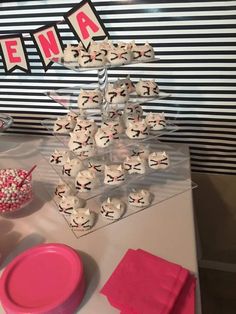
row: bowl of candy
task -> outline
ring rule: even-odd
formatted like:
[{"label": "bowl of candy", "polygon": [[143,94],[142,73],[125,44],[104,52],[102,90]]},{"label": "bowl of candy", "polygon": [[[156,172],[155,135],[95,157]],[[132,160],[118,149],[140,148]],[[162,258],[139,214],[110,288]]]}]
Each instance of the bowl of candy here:
[{"label": "bowl of candy", "polygon": [[13,122],[13,118],[10,116],[6,114],[2,113],[0,113],[0,133],[5,131],[6,130],[11,126]]},{"label": "bowl of candy", "polygon": [[13,168],[0,169],[0,214],[5,214],[17,211],[23,208],[31,202],[33,198],[32,177],[31,173],[36,166],[35,166],[29,171],[22,169],[11,169]]}]

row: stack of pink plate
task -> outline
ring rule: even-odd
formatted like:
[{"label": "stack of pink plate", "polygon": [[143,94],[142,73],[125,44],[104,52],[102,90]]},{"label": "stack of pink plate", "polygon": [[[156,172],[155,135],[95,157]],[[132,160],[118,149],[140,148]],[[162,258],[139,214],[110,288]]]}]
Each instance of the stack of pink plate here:
[{"label": "stack of pink plate", "polygon": [[0,300],[4,309],[7,314],[59,314],[57,313],[70,314],[75,313],[82,300],[84,294],[85,286],[83,267],[80,257],[73,249],[65,245],[59,244],[44,244],[33,247],[17,257],[6,267],[0,279]]}]

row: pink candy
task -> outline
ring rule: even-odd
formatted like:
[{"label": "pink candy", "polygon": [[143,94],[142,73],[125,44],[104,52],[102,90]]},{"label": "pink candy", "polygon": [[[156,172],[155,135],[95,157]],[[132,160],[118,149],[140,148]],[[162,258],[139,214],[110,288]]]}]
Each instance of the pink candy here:
[{"label": "pink candy", "polygon": [[27,171],[20,169],[7,169],[1,169],[0,172],[0,213],[11,212],[19,209],[32,199],[32,186],[31,182],[32,176],[27,177],[22,186],[20,188],[19,185],[23,178],[27,175]]}]

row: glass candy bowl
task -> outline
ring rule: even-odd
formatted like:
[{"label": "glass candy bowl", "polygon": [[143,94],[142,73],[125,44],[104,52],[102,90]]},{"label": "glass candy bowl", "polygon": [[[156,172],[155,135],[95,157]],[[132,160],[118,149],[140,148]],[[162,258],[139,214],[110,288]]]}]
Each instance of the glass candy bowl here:
[{"label": "glass candy bowl", "polygon": [[[1,169],[0,172],[0,214],[5,214],[17,211],[21,209],[27,205],[31,202],[33,197],[32,184],[32,179],[31,175],[25,178],[28,172],[22,169],[13,169],[7,168],[9,169]],[[22,183],[23,178],[24,182]]]},{"label": "glass candy bowl", "polygon": [[5,131],[6,130],[11,126],[13,122],[13,118],[10,116],[6,114],[2,113],[0,113],[0,133]]}]

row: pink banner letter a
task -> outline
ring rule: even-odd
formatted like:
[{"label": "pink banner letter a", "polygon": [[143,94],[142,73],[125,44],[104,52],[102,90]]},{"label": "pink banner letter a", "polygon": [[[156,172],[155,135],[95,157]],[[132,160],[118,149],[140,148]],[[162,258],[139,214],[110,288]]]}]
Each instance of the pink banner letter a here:
[{"label": "pink banner letter a", "polygon": [[82,35],[83,37],[83,39],[87,39],[90,36],[88,31],[87,28],[89,27],[95,34],[98,30],[99,32],[99,27],[83,12],[79,12],[76,16],[77,21]]}]

